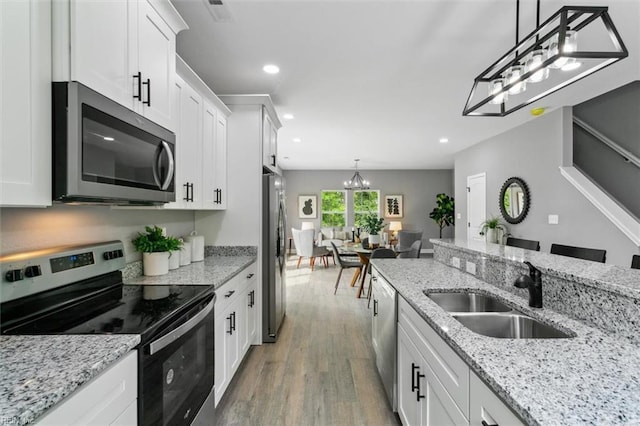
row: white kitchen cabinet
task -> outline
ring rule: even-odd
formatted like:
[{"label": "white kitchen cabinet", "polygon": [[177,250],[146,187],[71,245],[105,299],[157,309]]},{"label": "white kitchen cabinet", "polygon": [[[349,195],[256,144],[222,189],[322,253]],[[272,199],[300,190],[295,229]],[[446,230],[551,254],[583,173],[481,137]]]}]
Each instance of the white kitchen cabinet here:
[{"label": "white kitchen cabinet", "polygon": [[377,369],[381,378],[391,406],[395,409],[397,403],[396,398],[397,390],[395,386],[396,380],[396,345],[397,337],[396,333],[397,319],[396,310],[397,306],[396,301],[396,291],[378,272],[374,267],[372,273],[372,293],[371,298],[373,306],[371,310],[372,330],[372,344],[374,349]]},{"label": "white kitchen cabinet", "polygon": [[249,322],[252,318],[252,312],[248,305],[250,291],[255,288],[256,263],[253,263],[229,281],[216,290],[216,297],[214,325],[215,329],[215,372],[214,376],[215,398],[216,406],[222,397],[253,341],[249,339]]},{"label": "white kitchen cabinet", "polygon": [[188,27],[170,2],[165,0],[130,0],[114,2],[100,1],[68,0],[54,2],[53,47],[54,54],[53,75],[54,81],[78,81],[123,105],[140,113],[154,122],[172,130],[173,121],[171,116],[175,73],[176,34]]},{"label": "white kitchen cabinet", "polygon": [[0,74],[0,205],[4,207],[50,206],[52,201],[51,188],[51,89],[51,2],[33,0],[29,1],[0,1],[0,56],[2,60]]},{"label": "white kitchen cabinet", "polygon": [[446,390],[431,368],[430,363],[413,342],[421,338],[416,335],[414,330],[407,329],[399,322],[398,329],[398,413],[404,425],[445,426],[449,425],[455,426],[468,424],[468,420],[453,399]]},{"label": "white kitchen cabinet", "polygon": [[246,275],[249,282],[248,286],[245,292],[245,303],[247,307],[246,324],[246,338],[244,346],[244,351],[248,350],[249,346],[256,343],[257,337],[257,317],[258,313],[257,292],[257,278],[254,272],[250,272]]},{"label": "white kitchen cabinet", "polygon": [[137,351],[134,350],[89,382],[83,385],[68,397],[45,413],[36,423],[43,426],[76,425],[137,425],[137,368],[138,362]]},{"label": "white kitchen cabinet", "polygon": [[486,386],[476,374],[471,373],[470,382],[470,424],[473,426],[496,425],[503,426],[520,426],[524,424],[495,394],[491,389]]},{"label": "white kitchen cabinet", "polygon": [[278,130],[266,107],[263,107],[263,121],[262,142],[263,166],[266,167],[272,171],[276,172],[278,167],[277,160],[277,132]]},{"label": "white kitchen cabinet", "polygon": [[227,119],[222,112],[209,102],[205,101],[204,107],[203,118],[202,185],[203,190],[202,203],[202,209],[221,210],[226,209],[227,199],[227,169],[226,165],[227,157],[227,131],[226,133]]}]

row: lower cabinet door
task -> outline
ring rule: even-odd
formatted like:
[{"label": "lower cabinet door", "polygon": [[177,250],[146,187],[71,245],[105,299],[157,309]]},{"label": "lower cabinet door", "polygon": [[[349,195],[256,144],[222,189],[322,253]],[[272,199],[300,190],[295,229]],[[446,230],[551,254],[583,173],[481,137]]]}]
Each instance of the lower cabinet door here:
[{"label": "lower cabinet door", "polygon": [[421,425],[422,411],[422,404],[421,399],[416,392],[417,369],[419,369],[419,355],[417,351],[402,326],[398,326],[397,372],[398,414],[404,426]]},{"label": "lower cabinet door", "polygon": [[462,413],[451,397],[430,368],[429,368],[425,361],[421,370],[424,370],[424,382],[420,382],[420,389],[425,389],[423,392],[426,402],[426,409],[422,409],[422,420],[421,424],[431,426],[450,426],[469,425],[467,418]]}]

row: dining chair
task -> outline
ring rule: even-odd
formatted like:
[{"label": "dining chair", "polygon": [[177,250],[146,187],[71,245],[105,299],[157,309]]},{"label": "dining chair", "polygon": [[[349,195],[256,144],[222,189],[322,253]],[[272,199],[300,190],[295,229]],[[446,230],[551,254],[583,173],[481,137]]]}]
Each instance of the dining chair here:
[{"label": "dining chair", "polygon": [[536,251],[540,251],[540,245],[539,241],[523,239],[511,237],[508,237],[506,241],[506,245],[509,246],[517,247]]},{"label": "dining chair", "polygon": [[407,231],[403,230],[398,232],[397,238],[398,240],[397,246],[396,246],[398,250],[404,250],[409,249],[414,242],[422,239],[423,231]]},{"label": "dining chair", "polygon": [[346,259],[341,256],[339,251],[335,244],[331,241],[331,245],[334,252],[334,257],[337,261],[340,267],[340,269],[335,285],[334,291],[334,295],[336,294],[343,270],[345,269],[356,268],[360,269],[362,271],[363,264],[356,258]]},{"label": "dining chair", "polygon": [[366,237],[361,240],[361,245],[363,249],[369,249],[369,239],[370,238]]},{"label": "dining chair", "polygon": [[415,240],[410,246],[408,251],[404,251],[399,253],[397,257],[400,258],[419,258],[422,245],[422,240]]},{"label": "dining chair", "polygon": [[605,263],[606,255],[606,250],[586,248],[581,247],[569,246],[557,244],[552,244],[551,247],[550,253],[565,256],[604,263]]},{"label": "dining chair", "polygon": [[640,269],[640,255],[633,255],[632,258],[631,268],[634,269]]},{"label": "dining chair", "polygon": [[[383,258],[396,258],[396,254],[397,254],[394,250],[386,248],[377,248],[373,250],[370,256],[370,259]],[[367,306],[369,307],[370,305],[372,290],[372,275],[369,282],[368,294],[367,296],[368,302]],[[369,264],[368,267],[371,268],[371,264]]]},{"label": "dining chair", "polygon": [[298,269],[303,257],[308,257],[309,259],[311,270],[314,271],[315,259],[319,257],[325,262],[325,267],[328,267],[327,256],[328,252],[326,248],[315,246],[314,241],[315,232],[314,229],[309,229],[301,230],[292,228],[292,235],[298,258],[297,267]]}]

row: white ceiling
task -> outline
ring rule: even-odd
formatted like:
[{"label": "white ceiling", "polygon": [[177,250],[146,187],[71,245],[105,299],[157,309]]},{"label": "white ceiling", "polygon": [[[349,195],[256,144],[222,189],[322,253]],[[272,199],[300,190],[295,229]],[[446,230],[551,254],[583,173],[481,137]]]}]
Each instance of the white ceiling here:
[{"label": "white ceiling", "polygon": [[[217,94],[270,94],[283,124],[279,132],[279,159],[282,169],[352,169],[356,158],[360,158],[360,169],[434,169],[453,168],[453,157],[456,152],[534,118],[527,107],[504,118],[462,117],[462,111],[474,78],[512,47],[515,41],[515,0],[279,0],[224,0],[224,7],[231,15],[231,22],[215,22],[208,0],[171,0],[191,28],[178,35],[177,51]],[[640,77],[640,31],[640,0],[579,0],[580,5],[608,5],[610,14],[630,52],[629,57],[530,106],[543,106],[551,110],[563,105],[574,105]],[[521,38],[535,28],[535,0],[521,0]],[[542,0],[540,9],[543,20],[567,3],[556,0]],[[261,68],[268,63],[278,64],[281,71],[276,75],[266,75]],[[294,120],[282,119],[285,113],[294,113]],[[440,137],[447,137],[450,143],[439,144]]]}]

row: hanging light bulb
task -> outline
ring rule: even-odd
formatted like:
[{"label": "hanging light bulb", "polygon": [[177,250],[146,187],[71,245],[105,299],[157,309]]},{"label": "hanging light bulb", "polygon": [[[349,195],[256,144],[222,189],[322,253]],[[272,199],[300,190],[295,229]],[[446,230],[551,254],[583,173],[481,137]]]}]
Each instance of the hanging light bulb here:
[{"label": "hanging light bulb", "polygon": [[507,69],[505,76],[506,85],[514,84],[508,91],[509,94],[513,95],[521,93],[526,90],[526,82],[521,80],[521,76],[523,75],[523,68],[521,64],[517,63]]},{"label": "hanging light bulb", "polygon": [[535,71],[526,81],[530,83],[536,83],[544,80],[549,77],[549,69],[546,67],[542,68],[542,63],[544,62],[546,55],[545,49],[537,49],[532,52],[531,55],[525,64],[525,72],[530,72]]},{"label": "hanging light bulb", "polygon": [[507,92],[503,92],[504,82],[502,78],[498,78],[491,81],[489,85],[489,96],[492,96],[501,93],[495,97],[489,102],[492,104],[500,104],[505,102],[508,100],[508,96]]},{"label": "hanging light bulb", "polygon": [[[565,36],[564,45],[562,49],[561,54],[574,52],[577,51],[577,32],[572,30],[567,30]],[[549,65],[551,68],[560,69],[567,65],[576,61],[575,58],[562,57],[562,56]],[[556,34],[552,39],[549,47],[548,58],[557,55],[559,51],[558,40],[560,35]]]}]

